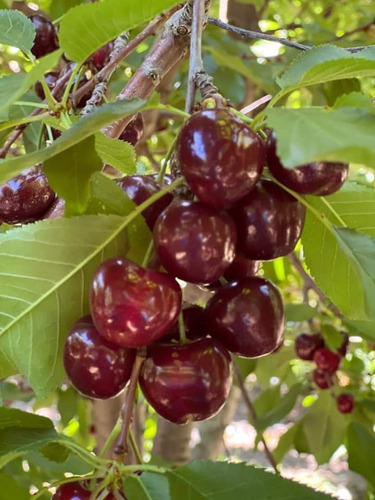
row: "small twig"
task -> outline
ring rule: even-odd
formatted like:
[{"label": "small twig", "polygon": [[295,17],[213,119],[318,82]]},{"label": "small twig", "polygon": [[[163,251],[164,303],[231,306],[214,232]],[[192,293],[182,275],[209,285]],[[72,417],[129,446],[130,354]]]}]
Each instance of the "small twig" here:
[{"label": "small twig", "polygon": [[241,113],[243,114],[247,114],[256,109],[260,106],[266,103],[272,99],[272,95],[268,94],[253,102],[240,110]]},{"label": "small twig", "polygon": [[353,29],[346,32],[342,35],[333,37],[333,38],[325,42],[325,43],[329,43],[335,41],[337,41],[352,35],[359,32],[368,30],[369,28],[375,24],[375,19],[374,19],[369,22],[365,24]]},{"label": "small twig", "polygon": [[[246,390],[244,385],[244,381],[236,363],[232,357],[234,375],[241,392],[243,400],[246,406],[251,420],[254,425],[257,420],[257,415],[255,409],[251,400]],[[269,462],[273,468],[276,473],[279,473],[277,463],[268,446],[262,433],[260,440],[263,444],[265,453]]]},{"label": "small twig", "polygon": [[138,463],[141,464],[143,464],[143,459],[139,449],[133,432],[131,426],[129,426],[129,440],[132,447],[133,451]]}]

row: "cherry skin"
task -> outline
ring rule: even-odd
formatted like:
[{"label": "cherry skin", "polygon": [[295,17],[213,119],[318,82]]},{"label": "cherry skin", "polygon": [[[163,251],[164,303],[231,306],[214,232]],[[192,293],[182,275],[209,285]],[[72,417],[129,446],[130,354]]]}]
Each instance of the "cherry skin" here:
[{"label": "cherry skin", "polygon": [[268,166],[273,176],[283,184],[298,193],[322,196],[326,196],[334,193],[339,190],[347,179],[349,166],[345,163],[323,162],[316,162],[300,166],[294,169],[288,169],[283,166],[276,152],[276,136],[273,131],[268,137],[266,145],[267,159]]},{"label": "cherry skin", "polygon": [[143,136],[144,132],[144,126],[143,119],[141,113],[137,113],[133,119],[126,127],[119,137],[119,140],[125,141],[129,143],[134,146],[140,141]]},{"label": "cherry skin", "polygon": [[239,254],[237,254],[234,260],[224,274],[224,278],[228,281],[235,281],[247,277],[254,276],[258,272],[260,265],[259,261],[250,260],[243,256]]},{"label": "cherry skin", "polygon": [[176,152],[180,168],[193,193],[203,202],[214,207],[225,207],[241,199],[253,188],[260,177],[263,166],[263,159],[262,146],[256,134],[237,118],[228,109],[205,109],[192,115],[182,128],[177,140]]},{"label": "cherry skin", "polygon": [[32,54],[37,58],[39,58],[45,55],[58,49],[58,44],[57,35],[53,24],[49,20],[44,17],[40,15],[36,14],[29,18],[33,24],[36,30],[36,34],[33,47],[31,49]]},{"label": "cherry skin", "polygon": [[177,424],[183,424],[189,421],[200,421],[211,417],[217,413],[226,401],[231,385],[231,358],[226,349],[217,341],[211,338],[204,338],[184,345],[166,344],[153,345],[148,348],[147,358],[142,366],[139,380],[141,388],[146,399],[159,415],[168,420]]},{"label": "cherry skin", "polygon": [[315,383],[320,389],[325,390],[333,386],[334,382],[333,378],[333,374],[326,372],[323,371],[319,369],[315,369],[313,372],[313,378]]},{"label": "cherry skin", "polygon": [[[76,481],[77,482],[66,483],[58,487],[55,493],[52,498],[52,500],[89,500],[92,492],[84,487],[80,482]],[[106,497],[106,500],[115,500],[115,497],[110,491]],[[123,498],[125,499],[125,497],[120,497]]]},{"label": "cherry skin", "polygon": [[93,54],[92,55],[89,60],[92,63],[96,70],[101,70],[109,61],[110,55],[113,49],[113,42],[109,42],[109,43],[100,48]]},{"label": "cherry skin", "polygon": [[301,203],[271,181],[261,180],[247,196],[231,208],[230,213],[237,227],[238,241],[238,251],[250,260],[268,260],[287,255],[293,251],[301,235],[305,218],[306,209]]},{"label": "cherry skin", "polygon": [[[50,90],[52,91],[56,83],[59,78],[60,73],[56,71],[52,72],[49,72],[45,74],[44,78]],[[35,89],[36,93],[41,100],[45,100],[45,94],[42,85],[40,81],[37,81],[35,85]]]},{"label": "cherry skin", "polygon": [[314,352],[313,359],[319,369],[328,373],[332,373],[336,372],[339,366],[341,359],[341,355],[337,354],[326,348],[319,348]]},{"label": "cherry skin", "polygon": [[349,337],[347,333],[345,332],[341,332],[343,339],[343,341],[341,345],[338,349],[337,352],[343,357],[345,357],[346,356],[349,344]]},{"label": "cherry skin", "polygon": [[[189,305],[182,308],[185,330],[186,338],[189,340],[196,340],[205,337],[207,333],[205,325],[205,318],[204,309],[197,305]],[[179,327],[178,322],[173,326],[170,332],[165,335],[160,341],[164,343],[174,341],[178,341],[180,337],[179,332]]]},{"label": "cherry skin", "polygon": [[227,213],[219,211],[200,202],[188,201],[179,201],[171,204],[164,210],[156,221],[153,233],[155,248],[165,269],[174,276],[186,281],[194,283],[208,283],[216,281],[226,270],[234,259],[236,242],[236,231],[233,223]]},{"label": "cherry skin", "polygon": [[83,395],[91,398],[106,399],[116,396],[123,390],[130,377],[135,355],[135,350],[123,348],[106,340],[96,329],[90,316],[86,316],[77,321],[72,327],[65,341],[64,350],[64,364],[66,372],[74,387]]},{"label": "cherry skin", "polygon": [[342,413],[345,414],[351,413],[353,411],[355,404],[354,398],[352,395],[348,394],[340,394],[337,398],[336,402],[338,410]]},{"label": "cherry skin", "polygon": [[300,334],[295,340],[295,350],[298,357],[303,360],[309,360],[309,361],[313,360],[313,356],[315,351],[319,348],[324,347],[324,340],[320,334],[313,335],[305,334]]},{"label": "cherry skin", "polygon": [[220,289],[209,301],[206,308],[206,318],[208,330],[212,337],[219,339],[227,349],[243,357],[254,358],[266,355],[275,350],[282,340],[284,323],[284,314],[282,300],[279,290],[268,280],[257,277],[251,277],[230,283]]},{"label": "cherry skin", "polygon": [[181,308],[182,292],[176,281],[169,274],[144,269],[126,258],[119,257],[105,260],[99,267],[93,277],[90,296],[92,316],[95,325],[99,332],[108,340],[123,347],[136,348],[145,346],[157,340],[169,331],[176,321]]},{"label": "cherry skin", "polygon": [[[128,175],[120,179],[116,179],[116,183],[136,205],[140,205],[150,197],[159,192],[162,187],[152,176],[144,175],[146,176],[138,175]],[[143,211],[142,214],[145,219],[148,226],[152,230],[159,215],[171,202],[173,198],[172,193],[167,193],[162,197],[160,198],[154,203]]]},{"label": "cherry skin", "polygon": [[41,166],[36,166],[27,169],[17,176],[11,179],[4,184],[0,186],[0,220],[8,224],[25,223],[32,222],[41,218],[53,202],[55,195],[48,182],[47,178],[43,172]]}]

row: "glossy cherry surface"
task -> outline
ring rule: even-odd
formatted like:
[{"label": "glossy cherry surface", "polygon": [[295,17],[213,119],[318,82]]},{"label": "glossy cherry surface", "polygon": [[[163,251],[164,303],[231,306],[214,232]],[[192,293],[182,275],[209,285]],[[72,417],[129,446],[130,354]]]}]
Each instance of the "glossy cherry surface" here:
[{"label": "glossy cherry surface", "polygon": [[210,334],[221,341],[227,349],[241,356],[252,358],[259,357],[270,353],[277,348],[282,339],[284,326],[284,311],[280,292],[270,281],[257,277],[249,277],[222,287],[209,301],[206,308],[206,316],[208,329]]},{"label": "glossy cherry surface", "polygon": [[[185,332],[187,339],[192,340],[196,340],[204,337],[208,334],[205,324],[205,316],[204,309],[197,305],[187,305],[182,309],[185,328]],[[174,326],[169,333],[162,337],[161,342],[179,341],[180,336],[179,333],[179,326],[177,322]]]},{"label": "glossy cherry surface", "polygon": [[118,257],[104,261],[99,267],[93,277],[90,296],[91,308],[94,324],[102,335],[110,341],[125,347],[134,348],[145,346],[155,341],[169,331],[176,321],[181,308],[182,295],[180,287],[170,275],[163,273],[144,269],[128,259]]},{"label": "glossy cherry surface", "polygon": [[224,274],[224,278],[228,281],[235,281],[247,277],[254,276],[258,272],[260,265],[259,261],[250,260],[243,256],[239,254],[237,254],[234,260]]},{"label": "glossy cherry surface", "polygon": [[179,201],[171,204],[164,210],[156,221],[153,233],[155,248],[165,269],[173,275],[183,280],[194,283],[209,283],[218,279],[225,271],[234,259],[236,242],[236,231],[233,223],[227,213],[219,211],[200,202],[186,201]]},{"label": "glossy cherry surface", "polygon": [[268,137],[266,145],[268,167],[276,179],[286,186],[298,193],[322,196],[326,196],[334,193],[340,189],[347,178],[349,168],[348,164],[335,162],[317,162],[303,165],[293,169],[288,169],[283,166],[276,152],[276,147],[277,143],[275,133],[272,132]]},{"label": "glossy cherry surface", "polygon": [[334,385],[333,374],[326,372],[323,371],[319,369],[315,369],[313,372],[313,378],[315,383],[320,389],[324,390],[329,388],[333,386]]},{"label": "glossy cherry surface", "polygon": [[94,66],[97,70],[101,70],[109,61],[110,55],[113,49],[113,42],[109,42],[109,43],[100,48],[90,57],[90,61]]},{"label": "glossy cherry surface", "polygon": [[319,348],[314,352],[313,359],[319,369],[326,372],[331,373],[336,372],[339,366],[341,359],[341,355],[337,354],[326,348]]},{"label": "glossy cherry surface", "polygon": [[320,334],[313,335],[305,334],[299,334],[295,340],[295,350],[297,355],[300,359],[307,360],[313,360],[313,356],[315,351],[319,348],[324,347],[324,340]]},{"label": "glossy cherry surface", "polygon": [[225,207],[243,198],[254,186],[259,179],[263,168],[263,157],[262,146],[256,134],[228,110],[224,109],[205,109],[192,115],[182,128],[178,137],[176,148],[176,152],[180,168],[194,194],[203,202],[215,207]]},{"label": "glossy cherry surface", "polygon": [[349,394],[340,394],[337,398],[336,402],[338,410],[342,413],[347,414],[352,412],[354,408],[355,404],[355,401],[353,396]]},{"label": "glossy cherry surface", "polygon": [[36,166],[25,170],[20,174],[0,186],[0,220],[9,224],[24,223],[35,221],[41,218],[51,205],[55,197],[55,195],[48,182],[47,178],[43,172],[41,166]]},{"label": "glossy cherry surface", "polygon": [[133,120],[129,123],[119,137],[119,141],[120,140],[128,142],[134,146],[140,141],[143,136],[144,132],[144,125],[142,115],[139,113],[137,113]]},{"label": "glossy cherry surface", "polygon": [[[59,78],[60,73],[56,71],[57,72],[49,72],[44,75],[44,78],[50,90],[52,91],[56,83],[56,82]],[[45,100],[45,94],[43,88],[43,87],[40,81],[37,81],[35,85],[35,89],[36,93],[41,100]]]},{"label": "glossy cherry surface", "polygon": [[[155,194],[159,192],[162,186],[151,176],[145,175],[129,175],[115,181],[132,201],[137,205],[139,205]],[[154,227],[156,220],[161,212],[171,203],[173,196],[171,193],[167,193],[154,203],[143,211],[142,214],[151,230]]]},{"label": "glossy cherry surface", "polygon": [[[89,500],[92,492],[84,487],[82,483],[78,482],[73,482],[64,484],[58,487],[55,493],[52,498],[52,500]],[[110,491],[105,498],[105,500],[116,500],[113,494]],[[121,496],[124,500],[126,498]]]},{"label": "glossy cherry surface", "polygon": [[36,30],[36,34],[33,47],[31,49],[32,54],[37,58],[39,58],[57,49],[58,49],[58,44],[57,35],[53,24],[49,20],[44,17],[40,15],[36,14],[29,18],[33,24]]},{"label": "glossy cherry surface", "polygon": [[229,354],[219,341],[209,338],[204,338],[184,345],[166,344],[153,345],[149,347],[147,357],[142,366],[139,380],[141,388],[146,399],[159,415],[172,422],[182,424],[191,421],[204,420],[216,414],[226,401],[231,385],[231,360]]},{"label": "glossy cherry surface", "polygon": [[287,255],[292,252],[300,237],[304,224],[306,209],[302,204],[271,181],[263,180],[244,198],[231,208],[230,213],[237,227],[238,241],[238,251],[248,258],[254,260],[268,260]]},{"label": "glossy cherry surface", "polygon": [[114,397],[122,391],[130,377],[136,351],[132,349],[126,349],[110,342],[100,335],[94,325],[90,316],[86,316],[77,321],[72,327],[65,341],[64,350],[64,367],[69,378],[76,389],[84,395],[92,398],[103,399]]}]

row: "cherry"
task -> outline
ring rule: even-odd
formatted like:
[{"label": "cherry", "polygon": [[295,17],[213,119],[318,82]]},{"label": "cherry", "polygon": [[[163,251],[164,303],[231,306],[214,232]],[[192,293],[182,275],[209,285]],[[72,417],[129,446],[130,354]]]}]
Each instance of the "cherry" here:
[{"label": "cherry", "polygon": [[98,268],[93,278],[90,295],[92,316],[95,325],[99,332],[108,340],[124,347],[135,348],[145,346],[155,341],[169,331],[176,321],[181,308],[182,292],[176,281],[169,274],[144,269],[128,259],[119,257],[106,260]]},{"label": "cherry", "polygon": [[320,334],[313,335],[305,334],[300,334],[295,341],[295,350],[297,355],[300,359],[307,360],[313,360],[313,356],[315,351],[319,348],[324,347],[324,340]]},{"label": "cherry", "polygon": [[286,186],[298,193],[322,196],[326,196],[334,193],[340,189],[347,178],[349,166],[345,163],[323,162],[317,162],[303,165],[293,169],[288,169],[283,166],[276,152],[276,147],[277,143],[275,134],[273,131],[268,137],[266,145],[267,159],[267,163],[270,170],[276,179]]},{"label": "cherry", "polygon": [[315,369],[313,372],[313,378],[316,384],[319,388],[324,390],[329,388],[333,386],[334,382],[333,380],[333,376],[331,373],[325,372],[319,369]]},{"label": "cherry", "polygon": [[336,404],[337,402],[337,407],[340,412],[345,414],[350,413],[353,411],[355,404],[354,398],[352,395],[348,394],[341,394],[337,397]]},{"label": "cherry", "polygon": [[[92,492],[84,487],[81,482],[75,481],[77,482],[66,483],[58,487],[55,493],[52,498],[52,500],[89,500],[91,496]],[[116,500],[114,495],[110,491],[105,498],[107,500]],[[126,498],[121,496],[124,500]]]},{"label": "cherry", "polygon": [[112,51],[114,46],[113,42],[110,42],[100,48],[90,57],[90,61],[96,69],[97,70],[101,70],[109,61],[110,55]]},{"label": "cherry", "polygon": [[347,333],[345,332],[341,332],[343,339],[343,341],[341,345],[338,349],[337,352],[343,357],[345,357],[346,356],[349,344],[349,337]]},{"label": "cherry", "polygon": [[64,364],[67,375],[76,389],[85,396],[100,399],[107,399],[115,396],[123,390],[130,377],[135,355],[135,350],[127,349],[112,343],[99,334],[94,325],[90,316],[86,316],[77,321],[72,327],[65,341],[64,352]]},{"label": "cherry", "polygon": [[192,115],[182,128],[177,140],[176,151],[180,168],[194,194],[203,202],[215,207],[225,207],[243,198],[254,186],[259,179],[262,171],[263,163],[262,147],[257,135],[227,109],[205,109]]},{"label": "cherry", "polygon": [[144,126],[143,119],[141,113],[137,113],[133,119],[126,127],[119,137],[119,141],[120,140],[128,142],[134,146],[140,141],[144,133]]},{"label": "cherry", "polygon": [[284,314],[282,300],[279,290],[268,280],[257,277],[249,277],[236,282],[230,283],[220,289],[209,301],[206,308],[206,317],[209,333],[214,337],[219,339],[227,349],[241,356],[252,358],[259,357],[270,353],[277,348],[282,339],[284,322]]},{"label": "cherry", "polygon": [[[191,340],[195,340],[206,336],[207,332],[205,326],[205,318],[204,309],[197,305],[187,305],[182,309],[185,328],[185,332],[187,339]],[[174,341],[172,340],[178,341],[180,337],[179,334],[179,327],[178,322],[173,326],[170,332],[165,335],[161,340],[162,343]]]},{"label": "cherry", "polygon": [[37,58],[39,58],[45,55],[58,49],[58,44],[57,35],[53,24],[49,20],[44,17],[40,15],[36,14],[29,18],[33,24],[36,30],[36,34],[33,47],[31,49],[32,54]]},{"label": "cherry", "polygon": [[[116,182],[127,195],[136,205],[140,205],[151,196],[159,192],[162,186],[151,176],[133,175],[128,175],[120,179],[117,179]],[[142,213],[150,230],[154,227],[156,220],[161,212],[171,203],[173,196],[171,193],[167,193],[162,197],[160,198],[154,203],[143,211]]]},{"label": "cherry", "polygon": [[57,196],[47,211],[43,216],[43,219],[56,219],[61,218],[64,216],[65,210],[65,201],[62,199],[58,197]]},{"label": "cherry", "polygon": [[224,278],[228,281],[235,281],[247,277],[254,276],[258,272],[260,265],[259,261],[250,260],[243,256],[239,254],[237,254],[234,260],[224,274]]},{"label": "cherry", "polygon": [[230,213],[237,227],[238,240],[238,251],[248,258],[254,260],[268,260],[287,255],[292,252],[300,237],[303,228],[306,210],[301,203],[271,181],[263,180],[244,198],[231,208]]},{"label": "cherry", "polygon": [[336,372],[339,366],[341,360],[341,356],[337,354],[326,348],[319,348],[314,352],[313,359],[319,369],[326,372],[331,373]]},{"label": "cherry", "polygon": [[219,211],[200,202],[186,201],[179,201],[171,204],[163,211],[155,223],[154,232],[154,242],[156,250],[165,269],[173,275],[183,280],[194,283],[209,283],[218,279],[229,266],[235,257],[236,235],[235,227],[228,214]]},{"label": "cherry", "polygon": [[159,415],[172,422],[182,424],[192,421],[204,420],[216,414],[226,401],[231,385],[231,359],[229,353],[218,341],[211,338],[204,338],[184,345],[166,344],[154,344],[148,348],[147,357],[142,366],[139,380],[141,388],[146,399]]},{"label": "cherry", "polygon": [[[50,90],[52,91],[56,83],[59,78],[60,73],[55,71],[51,72],[49,72],[44,75],[44,78]],[[45,100],[45,94],[43,88],[43,87],[40,81],[37,81],[35,85],[35,89],[36,93],[41,100]]]},{"label": "cherry", "polygon": [[20,174],[0,186],[0,220],[8,224],[25,223],[31,222],[41,218],[51,205],[55,197],[55,195],[48,183],[47,178],[43,172],[40,165],[25,170]]}]

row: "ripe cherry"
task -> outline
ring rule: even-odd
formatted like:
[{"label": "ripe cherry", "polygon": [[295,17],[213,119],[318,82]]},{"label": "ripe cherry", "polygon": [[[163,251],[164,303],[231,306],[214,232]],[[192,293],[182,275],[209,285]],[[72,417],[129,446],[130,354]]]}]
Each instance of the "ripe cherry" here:
[{"label": "ripe cherry", "polygon": [[[151,176],[145,175],[128,175],[120,179],[117,179],[116,182],[132,201],[137,205],[141,204],[153,195],[159,192],[162,186]],[[150,229],[154,227],[156,220],[161,212],[171,203],[173,196],[171,193],[167,193],[162,197],[160,198],[154,203],[143,211],[142,213]]]},{"label": "ripe cherry", "polygon": [[[54,72],[49,72],[44,75],[44,78],[50,90],[52,91],[55,86],[56,83],[59,78],[60,73],[56,71],[52,71]],[[43,87],[40,81],[37,81],[35,85],[35,89],[36,93],[41,100],[45,100],[45,94],[43,88]]]},{"label": "ripe cherry", "polygon": [[[75,481],[77,482],[66,483],[58,487],[55,493],[52,498],[52,500],[89,500],[93,491],[87,490],[81,482]],[[109,492],[105,498],[105,500],[116,500],[113,493]],[[119,496],[125,499],[125,497]]]},{"label": "ripe cherry", "polygon": [[349,344],[349,336],[347,333],[343,332],[341,332],[343,339],[343,341],[341,345],[338,349],[337,351],[342,357],[346,356]]},{"label": "ripe cherry", "polygon": [[341,360],[341,356],[337,354],[326,348],[319,348],[314,352],[313,359],[319,369],[326,372],[331,373],[336,372],[339,366]]},{"label": "ripe cherry", "polygon": [[[208,334],[205,325],[205,318],[204,309],[197,305],[188,305],[182,309],[185,329],[186,338],[190,340],[196,340],[204,337]],[[161,340],[161,342],[165,343],[179,340],[179,327],[178,322],[173,326],[170,332],[165,335]]]},{"label": "ripe cherry", "polygon": [[268,137],[266,149],[267,153],[267,163],[270,170],[276,179],[286,186],[298,193],[322,196],[326,196],[334,193],[340,189],[347,178],[349,166],[345,163],[323,162],[316,162],[300,166],[294,169],[288,169],[283,166],[276,152],[276,147],[277,143],[275,134],[273,131]]},{"label": "ripe cherry", "polygon": [[4,184],[0,186],[0,220],[8,224],[25,223],[32,222],[41,218],[51,205],[55,197],[55,195],[48,182],[47,178],[43,172],[41,166],[36,166],[27,169],[17,176],[11,179]]},{"label": "ripe cherry", "polygon": [[284,323],[284,314],[282,300],[279,290],[268,280],[257,277],[250,277],[229,284],[221,288],[209,301],[206,308],[206,317],[209,334],[222,342],[227,349],[241,356],[252,358],[259,357],[270,353],[277,348],[282,339]]},{"label": "ripe cherry", "polygon": [[97,270],[93,278],[90,296],[92,316],[95,325],[99,332],[111,342],[125,347],[134,348],[146,346],[160,338],[169,331],[176,321],[181,308],[182,295],[180,287],[170,275],[163,273],[144,269],[133,262],[121,257],[105,260]]},{"label": "ripe cherry", "polygon": [[231,358],[226,349],[216,340],[209,338],[204,338],[184,345],[166,344],[155,344],[149,347],[146,359],[142,366],[139,380],[141,388],[146,399],[159,415],[172,422],[182,424],[192,421],[204,420],[216,414],[226,401],[231,385]]},{"label": "ripe cherry", "polygon": [[254,186],[259,179],[263,168],[263,158],[262,147],[257,135],[227,109],[205,109],[192,115],[182,128],[177,140],[176,151],[180,168],[194,194],[203,202],[215,207],[225,207],[243,198]]},{"label": "ripe cherry", "polygon": [[40,15],[36,14],[29,18],[33,24],[36,30],[36,34],[33,47],[31,49],[32,54],[37,58],[39,58],[45,55],[58,49],[58,44],[57,35],[53,24],[49,20],[44,17]]},{"label": "ripe cherry", "polygon": [[319,388],[324,390],[329,388],[333,386],[334,383],[333,374],[326,372],[323,371],[319,369],[315,369],[313,372],[313,378],[316,384]]},{"label": "ripe cherry", "polygon": [[90,316],[86,316],[77,321],[72,327],[65,341],[64,350],[64,364],[66,372],[73,385],[79,392],[88,397],[100,399],[107,399],[115,396],[123,390],[130,377],[135,355],[135,350],[123,348],[106,340],[96,329]]},{"label": "ripe cherry", "polygon": [[105,45],[97,50],[89,59],[91,63],[92,63],[96,70],[101,70],[109,61],[110,55],[113,49],[113,42],[110,42]]},{"label": "ripe cherry", "polygon": [[337,397],[336,404],[337,402],[337,407],[340,412],[345,414],[350,413],[353,411],[355,404],[354,398],[352,395],[348,394],[341,394]]},{"label": "ripe cherry", "polygon": [[224,278],[228,281],[235,281],[247,277],[254,276],[258,272],[260,265],[259,261],[250,260],[243,256],[239,254],[237,254],[234,260],[224,274]]},{"label": "ripe cherry", "polygon": [[303,228],[306,210],[302,204],[271,181],[261,180],[248,195],[231,208],[230,213],[237,227],[238,241],[238,251],[248,258],[254,260],[268,260],[287,255],[292,252],[300,237]]},{"label": "ripe cherry", "polygon": [[218,279],[225,271],[234,259],[236,242],[236,231],[233,223],[227,213],[219,211],[200,202],[186,201],[179,201],[171,204],[163,211],[155,223],[154,232],[154,241],[156,250],[165,269],[173,275],[183,280],[194,283],[209,283]]},{"label": "ripe cherry", "polygon": [[295,350],[297,355],[300,359],[307,360],[313,360],[313,356],[315,351],[319,348],[324,347],[324,340],[320,334],[313,335],[305,334],[300,334],[295,340]]},{"label": "ripe cherry", "polygon": [[119,137],[119,141],[120,140],[128,142],[134,146],[140,141],[143,136],[144,132],[144,126],[143,119],[141,113],[137,113],[133,119],[126,127]]}]

